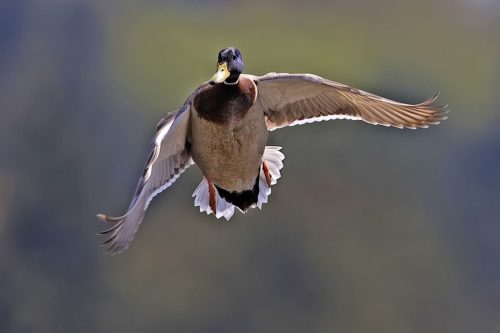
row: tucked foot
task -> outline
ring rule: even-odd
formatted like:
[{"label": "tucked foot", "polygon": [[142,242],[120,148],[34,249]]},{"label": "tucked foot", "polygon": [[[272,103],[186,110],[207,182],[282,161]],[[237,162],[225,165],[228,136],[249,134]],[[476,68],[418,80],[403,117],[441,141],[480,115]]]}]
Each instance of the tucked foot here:
[{"label": "tucked foot", "polygon": [[217,215],[216,202],[216,189],[212,182],[211,182],[210,178],[207,177],[208,186],[209,194],[209,205],[211,210],[214,215]]},{"label": "tucked foot", "polygon": [[271,187],[272,178],[267,165],[266,161],[263,161],[262,163],[262,167],[268,187]]}]

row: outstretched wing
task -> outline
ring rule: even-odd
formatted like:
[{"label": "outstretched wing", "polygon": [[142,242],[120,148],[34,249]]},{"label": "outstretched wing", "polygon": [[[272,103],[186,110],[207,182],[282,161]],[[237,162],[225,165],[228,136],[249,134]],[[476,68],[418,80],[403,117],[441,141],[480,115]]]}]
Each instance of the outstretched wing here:
[{"label": "outstretched wing", "polygon": [[439,94],[422,103],[413,105],[401,103],[310,74],[270,73],[260,77],[248,76],[256,82],[258,89],[257,107],[261,107],[266,116],[266,122],[269,130],[319,121],[335,119],[341,119],[362,120],[371,124],[397,127],[402,128],[425,128],[446,119],[446,106],[437,106],[433,105]]},{"label": "outstretched wing", "polygon": [[143,172],[128,210],[123,216],[113,217],[102,214],[96,215],[100,220],[113,223],[112,227],[100,233],[109,237],[103,244],[107,247],[107,252],[113,254],[119,253],[128,248],[137,231],[151,200],[159,193],[166,189],[179,177],[181,173],[194,163],[190,155],[190,145],[187,140],[190,112],[190,103],[186,103],[180,110],[171,113],[158,124],[157,132],[151,145],[151,151]]}]

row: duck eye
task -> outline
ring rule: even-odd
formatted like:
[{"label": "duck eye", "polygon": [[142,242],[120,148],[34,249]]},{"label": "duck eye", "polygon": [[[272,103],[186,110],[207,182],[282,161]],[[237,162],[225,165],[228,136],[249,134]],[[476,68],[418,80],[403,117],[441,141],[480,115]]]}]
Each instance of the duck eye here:
[{"label": "duck eye", "polygon": [[237,57],[234,55],[232,57],[233,60],[236,60]]}]

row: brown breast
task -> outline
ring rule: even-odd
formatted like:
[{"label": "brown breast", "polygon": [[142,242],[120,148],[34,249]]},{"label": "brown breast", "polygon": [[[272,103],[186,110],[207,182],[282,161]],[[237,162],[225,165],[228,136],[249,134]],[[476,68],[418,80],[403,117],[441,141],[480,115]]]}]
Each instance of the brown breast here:
[{"label": "brown breast", "polygon": [[215,185],[230,192],[252,189],[259,171],[262,156],[266,144],[268,133],[263,112],[252,107],[255,101],[257,93],[254,83],[249,79],[241,77],[238,85],[231,86],[220,84],[212,86],[206,85],[199,87],[192,100],[191,139],[191,156],[203,173],[205,177],[210,178]]},{"label": "brown breast", "polygon": [[249,79],[241,77],[237,85],[229,85],[223,84],[209,85],[202,87],[195,97],[193,102],[196,110],[199,116],[209,121],[220,124],[234,123],[242,119],[254,103],[257,94],[255,84]]}]

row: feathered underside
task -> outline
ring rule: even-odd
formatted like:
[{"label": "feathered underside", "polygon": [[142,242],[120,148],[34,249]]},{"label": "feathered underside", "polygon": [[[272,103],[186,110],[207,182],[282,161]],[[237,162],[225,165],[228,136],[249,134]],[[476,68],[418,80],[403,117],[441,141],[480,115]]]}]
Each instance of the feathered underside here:
[{"label": "feathered underside", "polygon": [[[266,146],[262,159],[266,163],[267,173],[262,167],[259,173],[257,181],[258,183],[258,192],[256,202],[248,207],[251,208],[261,208],[263,204],[268,202],[268,198],[271,193],[271,186],[277,183],[277,181],[281,176],[280,171],[283,167],[284,154],[279,151],[283,148],[276,146]],[[210,194],[208,180],[204,178],[193,194],[195,206],[200,208],[200,212],[206,212],[207,214],[213,214],[218,218],[224,217],[227,221],[232,217],[235,211],[235,208],[244,213],[247,209],[241,209],[229,202],[216,191],[215,196],[215,208],[216,212],[214,212],[210,206]]]}]

